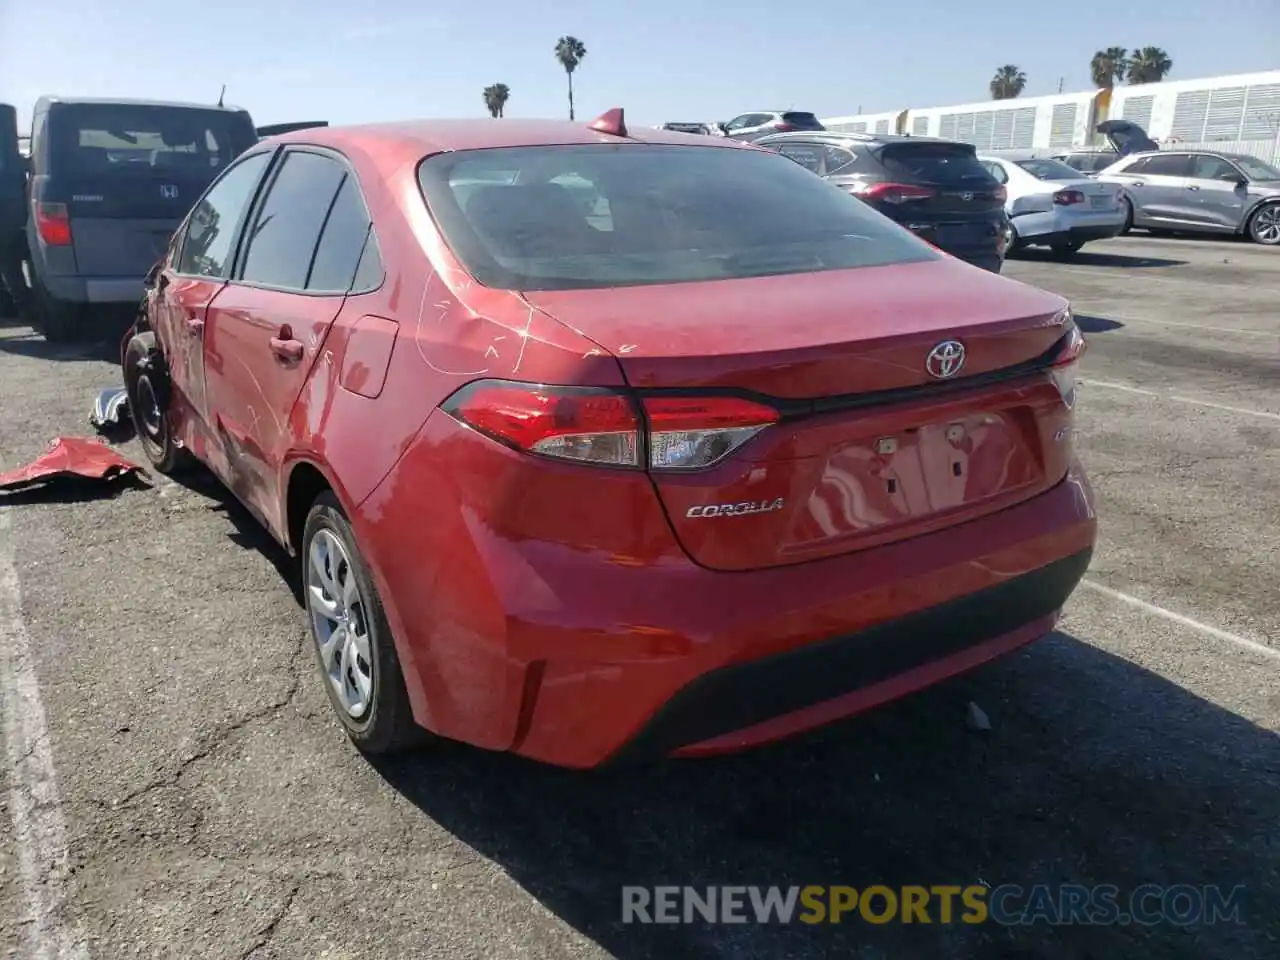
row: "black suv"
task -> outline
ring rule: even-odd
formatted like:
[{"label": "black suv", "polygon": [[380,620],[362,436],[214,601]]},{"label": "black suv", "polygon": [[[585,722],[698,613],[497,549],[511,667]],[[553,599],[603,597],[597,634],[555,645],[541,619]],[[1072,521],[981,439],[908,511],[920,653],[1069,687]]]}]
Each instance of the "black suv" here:
[{"label": "black suv", "polygon": [[943,251],[992,272],[1000,272],[1010,236],[1005,208],[1006,191],[977,160],[973,145],[948,140],[900,135],[854,134],[827,132],[798,132],[769,136],[756,141],[756,145],[778,152],[851,193]]}]

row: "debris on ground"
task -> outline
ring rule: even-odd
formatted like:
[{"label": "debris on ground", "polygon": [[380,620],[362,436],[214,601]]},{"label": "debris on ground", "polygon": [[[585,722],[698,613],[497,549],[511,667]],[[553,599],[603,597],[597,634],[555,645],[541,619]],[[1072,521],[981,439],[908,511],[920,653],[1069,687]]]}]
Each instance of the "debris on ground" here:
[{"label": "debris on ground", "polygon": [[990,731],[992,728],[989,718],[982,708],[972,701],[967,704],[966,719],[966,725],[970,730],[979,731]]},{"label": "debris on ground", "polygon": [[95,399],[89,419],[91,424],[102,434],[114,434],[123,432],[131,428],[127,400],[127,390],[123,387],[103,389]]},{"label": "debris on ground", "polygon": [[108,445],[103,438],[59,437],[52,441],[48,451],[27,465],[0,474],[0,490],[14,491],[60,479],[95,480],[110,482],[130,477],[141,471],[141,467],[122,456]]}]

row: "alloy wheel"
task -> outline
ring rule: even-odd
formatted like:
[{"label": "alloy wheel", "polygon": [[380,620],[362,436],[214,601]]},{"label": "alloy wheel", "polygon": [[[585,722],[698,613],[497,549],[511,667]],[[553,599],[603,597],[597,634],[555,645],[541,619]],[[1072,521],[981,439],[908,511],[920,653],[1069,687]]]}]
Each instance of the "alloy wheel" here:
[{"label": "alloy wheel", "polygon": [[367,608],[348,554],[341,540],[329,529],[321,529],[312,538],[308,551],[307,576],[307,604],[322,666],[340,706],[352,719],[360,719],[367,713],[373,700],[374,682]]}]

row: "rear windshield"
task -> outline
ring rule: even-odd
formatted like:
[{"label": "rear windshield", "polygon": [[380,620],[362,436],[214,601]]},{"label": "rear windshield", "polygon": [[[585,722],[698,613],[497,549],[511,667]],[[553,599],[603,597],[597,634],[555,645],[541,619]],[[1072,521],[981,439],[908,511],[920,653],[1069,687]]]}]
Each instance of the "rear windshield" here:
[{"label": "rear windshield", "polygon": [[1049,181],[1059,181],[1080,179],[1080,171],[1064,162],[1052,159],[1031,159],[1033,160],[1017,161],[1017,165],[1039,179]]},{"label": "rear windshield", "polygon": [[933,183],[952,183],[978,181],[986,182],[994,180],[986,169],[978,162],[973,148],[958,144],[938,144],[916,143],[912,144],[895,144],[887,146],[880,152],[882,162],[891,175],[905,179]]},{"label": "rear windshield", "polygon": [[784,122],[798,126],[821,127],[821,124],[815,114],[806,112],[786,112],[781,115]]},{"label": "rear windshield", "polygon": [[61,106],[50,118],[52,165],[56,172],[93,176],[107,176],[119,173],[163,171],[168,175],[185,171],[209,180],[256,141],[256,132],[246,114],[193,108],[119,104],[74,104]]},{"label": "rear windshield", "polygon": [[419,177],[429,208],[454,252],[479,282],[490,287],[531,290],[578,289],[700,281],[801,273],[934,259],[938,255],[925,243],[857,199],[775,153],[699,146],[594,144],[590,145],[471,150],[434,155],[420,164]]}]

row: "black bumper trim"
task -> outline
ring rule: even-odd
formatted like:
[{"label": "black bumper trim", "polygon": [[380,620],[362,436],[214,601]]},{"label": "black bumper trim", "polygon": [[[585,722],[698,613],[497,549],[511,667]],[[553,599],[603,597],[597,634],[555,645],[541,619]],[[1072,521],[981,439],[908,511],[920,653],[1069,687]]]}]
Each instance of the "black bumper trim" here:
[{"label": "black bumper trim", "polygon": [[608,760],[611,765],[664,757],[681,747],[708,740],[848,694],[1013,631],[1059,610],[1080,582],[1092,558],[1091,548],[1005,582],[867,629],[855,634],[824,640],[755,661],[726,666],[695,678],[662,706],[639,733]]}]

